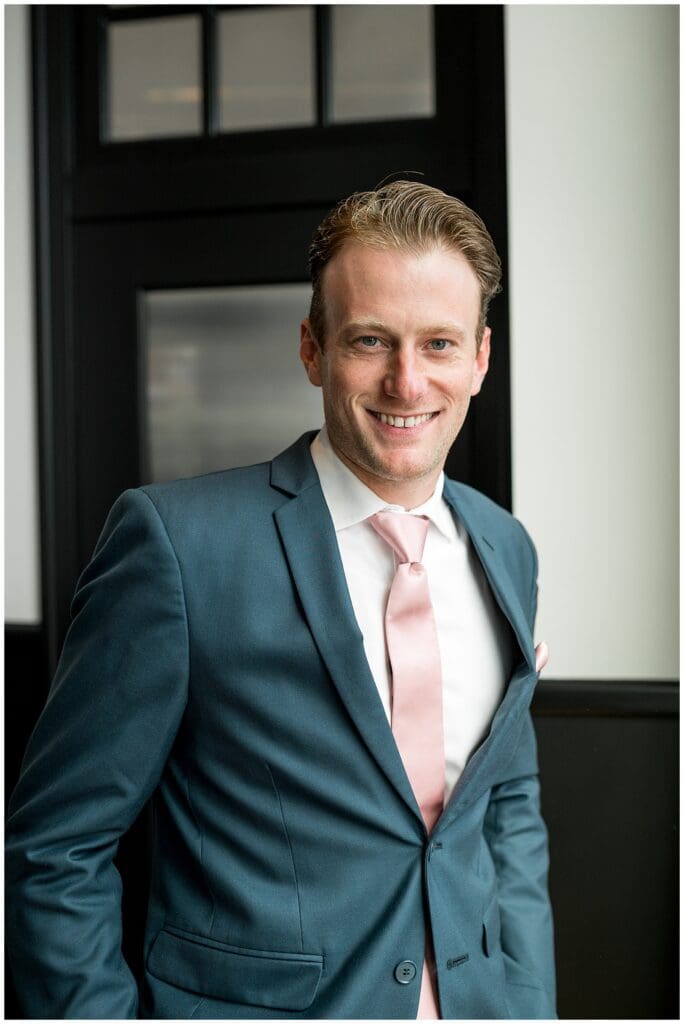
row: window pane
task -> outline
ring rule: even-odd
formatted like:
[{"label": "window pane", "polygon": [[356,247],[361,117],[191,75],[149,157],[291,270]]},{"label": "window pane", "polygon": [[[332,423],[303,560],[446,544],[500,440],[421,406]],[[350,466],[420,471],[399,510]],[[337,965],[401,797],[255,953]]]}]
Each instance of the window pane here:
[{"label": "window pane", "polygon": [[146,356],[146,410],[148,479],[159,481],[262,461],[272,457],[306,430],[318,428],[323,422],[321,392],[310,384],[299,359],[299,324],[308,311],[311,289],[309,284],[286,284],[212,289],[146,292],[142,298],[143,349]]},{"label": "window pane", "polygon": [[108,25],[108,57],[109,139],[113,141],[198,134],[202,126],[202,91],[200,82],[201,38],[200,18],[191,15],[112,23]]},{"label": "window pane", "polygon": [[434,75],[432,10],[430,6],[407,5],[403,6],[386,5],[364,6],[332,6],[332,117],[335,122],[426,116],[434,115]]},{"label": "window pane", "polygon": [[225,131],[313,124],[315,119],[314,72],[314,36],[312,8],[281,7],[224,12],[218,16],[220,126]]}]

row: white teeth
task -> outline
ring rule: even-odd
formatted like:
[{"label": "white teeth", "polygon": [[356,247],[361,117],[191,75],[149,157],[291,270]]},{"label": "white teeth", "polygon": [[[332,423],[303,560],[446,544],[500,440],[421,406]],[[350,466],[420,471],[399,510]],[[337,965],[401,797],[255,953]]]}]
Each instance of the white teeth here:
[{"label": "white teeth", "polygon": [[394,416],[382,413],[375,413],[382,423],[401,428],[410,428],[418,425],[432,418],[433,413],[428,413],[415,416],[404,417]]}]

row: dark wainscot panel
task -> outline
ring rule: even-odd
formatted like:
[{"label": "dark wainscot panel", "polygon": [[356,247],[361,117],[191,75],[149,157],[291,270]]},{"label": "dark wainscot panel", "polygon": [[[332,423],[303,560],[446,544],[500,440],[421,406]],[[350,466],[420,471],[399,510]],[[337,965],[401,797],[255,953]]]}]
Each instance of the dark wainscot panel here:
[{"label": "dark wainscot panel", "polygon": [[539,748],[543,809],[550,835],[551,859],[550,886],[556,921],[556,947],[558,970],[558,1014],[564,1019],[658,1019],[678,1017],[678,690],[676,683],[617,681],[542,681],[539,685],[533,706]]}]

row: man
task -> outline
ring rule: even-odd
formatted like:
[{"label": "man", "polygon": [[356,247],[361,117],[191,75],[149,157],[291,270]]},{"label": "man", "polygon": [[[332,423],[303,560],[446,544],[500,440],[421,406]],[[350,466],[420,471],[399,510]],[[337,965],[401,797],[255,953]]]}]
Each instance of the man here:
[{"label": "man", "polygon": [[[322,223],[312,243],[313,307],[301,330],[301,356],[311,383],[322,388],[326,425],[267,464],[128,492],[116,503],[74,599],[74,617],[50,697],[30,744],[8,824],[8,938],[17,984],[29,1015],[39,1017],[278,1018],[549,1017],[554,1015],[553,938],[546,883],[547,857],[529,702],[546,651],[533,648],[537,556],[521,524],[486,498],[443,477],[444,460],[487,373],[490,344],[486,307],[499,285],[500,263],[483,223],[464,204],[420,183],[397,182],[342,202]],[[120,882],[111,861],[119,838],[152,795],[154,811],[152,878],[141,993],[121,955]]]}]

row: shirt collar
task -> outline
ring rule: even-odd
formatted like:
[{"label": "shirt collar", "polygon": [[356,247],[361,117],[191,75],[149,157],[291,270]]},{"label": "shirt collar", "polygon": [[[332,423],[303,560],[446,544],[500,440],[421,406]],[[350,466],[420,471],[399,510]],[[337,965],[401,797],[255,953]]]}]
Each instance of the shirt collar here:
[{"label": "shirt collar", "polygon": [[[336,532],[362,522],[379,511],[386,509],[403,512],[407,511],[399,506],[389,504],[371,490],[342,462],[333,449],[325,425],[311,443],[311,454]],[[452,539],[456,536],[456,527],[449,508],[443,498],[444,472],[439,476],[434,492],[428,500],[410,512],[428,517],[447,538]]]}]

